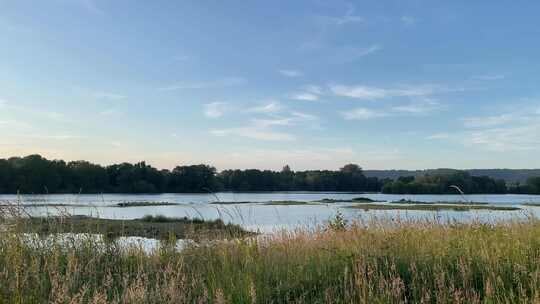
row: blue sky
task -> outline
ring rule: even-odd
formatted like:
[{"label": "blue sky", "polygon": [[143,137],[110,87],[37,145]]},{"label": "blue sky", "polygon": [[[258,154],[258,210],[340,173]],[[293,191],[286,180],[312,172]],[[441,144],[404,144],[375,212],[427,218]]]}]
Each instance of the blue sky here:
[{"label": "blue sky", "polygon": [[537,17],[540,2],[480,1],[164,1],[90,0],[0,1],[0,157],[38,153],[50,158],[84,159],[104,164],[122,161],[145,161],[164,169],[180,164],[207,163],[220,168],[261,168],[278,169],[289,163],[293,169],[334,169],[352,161],[367,169],[480,168],[540,168],[540,56],[540,22]]}]

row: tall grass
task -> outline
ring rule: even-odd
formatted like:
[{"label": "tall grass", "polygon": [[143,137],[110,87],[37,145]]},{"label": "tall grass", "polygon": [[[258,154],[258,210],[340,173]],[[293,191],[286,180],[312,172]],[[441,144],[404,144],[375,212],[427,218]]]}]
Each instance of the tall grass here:
[{"label": "tall grass", "polygon": [[345,229],[321,229],[317,231],[299,231],[233,241],[192,245],[180,252],[165,246],[150,254],[138,248],[124,248],[113,243],[105,244],[89,238],[77,244],[62,242],[31,242],[16,233],[2,233],[0,240],[0,303],[289,303],[540,303],[540,223],[533,218],[526,222],[512,222],[490,225],[478,223],[462,224],[445,224],[422,221],[397,222],[377,220],[366,223],[354,223]]}]

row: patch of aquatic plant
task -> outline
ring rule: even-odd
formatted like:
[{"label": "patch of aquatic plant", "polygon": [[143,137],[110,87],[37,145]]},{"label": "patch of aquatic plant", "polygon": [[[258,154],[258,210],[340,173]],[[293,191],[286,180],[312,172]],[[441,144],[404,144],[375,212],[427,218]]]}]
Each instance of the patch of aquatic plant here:
[{"label": "patch of aquatic plant", "polygon": [[55,208],[64,207],[87,207],[91,205],[78,204],[74,204],[56,203],[24,203],[22,204],[16,204],[18,205],[10,204],[0,204],[0,208],[2,207],[6,207],[15,206],[24,208],[41,207],[57,207]]},{"label": "patch of aquatic plant", "polygon": [[379,200],[375,200],[365,197],[357,197],[352,199],[352,202],[361,202],[365,203],[370,202],[383,202]]},{"label": "patch of aquatic plant", "polygon": [[359,203],[365,203],[378,202],[382,202],[380,201],[372,200],[372,199],[364,197],[355,197],[357,198],[347,199],[334,199],[326,198],[319,200],[313,202],[315,202],[327,204],[336,203],[354,203],[352,202]]},{"label": "patch of aquatic plant", "polygon": [[152,206],[164,206],[179,205],[178,203],[164,202],[157,202],[139,201],[134,201],[130,202],[121,202],[114,205],[116,207],[133,207]]},{"label": "patch of aquatic plant", "polygon": [[451,202],[444,201],[432,202],[418,201],[403,199],[400,200],[391,202],[394,204],[404,204],[425,205],[437,205],[441,204],[448,205],[489,205],[489,203],[483,202],[461,202],[449,201]]},{"label": "patch of aquatic plant", "polygon": [[536,220],[490,224],[472,223],[468,224],[440,223],[425,221],[386,221],[371,219],[361,222],[348,223],[342,218],[336,218],[329,228],[245,239],[232,242],[214,242],[203,245],[188,245],[183,251],[176,251],[165,246],[151,254],[138,249],[123,250],[114,244],[101,243],[89,240],[64,251],[63,243],[45,242],[30,245],[19,234],[3,234],[0,240],[0,303],[47,303],[53,300],[57,303],[366,303],[536,303],[540,294],[540,223]]},{"label": "patch of aquatic plant", "polygon": [[313,201],[313,202],[317,203],[328,204],[337,203],[341,203],[352,202],[352,200],[342,199],[336,199],[324,198],[324,199]]},{"label": "patch of aquatic plant", "polygon": [[245,201],[215,201],[217,202],[212,202],[209,204],[222,205],[228,205],[245,204],[252,204],[257,202]]},{"label": "patch of aquatic plant", "polygon": [[61,233],[78,233],[101,234],[107,237],[112,238],[123,236],[134,236],[159,239],[167,239],[173,237],[177,239],[215,239],[247,236],[253,234],[246,231],[237,225],[229,224],[225,224],[221,219],[213,220],[191,219],[186,217],[180,218],[172,218],[160,215],[156,216],[146,216],[140,219],[123,220],[119,219],[106,219],[83,216],[54,217],[23,218],[16,221],[14,227],[16,232],[35,233],[46,235]]},{"label": "patch of aquatic plant", "polygon": [[265,202],[264,205],[303,205],[314,205],[314,203],[313,202],[297,201],[268,201],[270,202]]},{"label": "patch of aquatic plant", "polygon": [[446,210],[451,211],[462,211],[481,210],[504,211],[516,211],[521,209],[517,207],[500,206],[482,205],[471,205],[441,204],[405,204],[401,205],[383,204],[356,204],[358,205],[349,206],[348,208],[360,209],[365,210],[405,210],[428,211],[442,211]]},{"label": "patch of aquatic plant", "polygon": [[540,207],[540,203],[531,202],[529,203],[523,203],[522,205],[526,206],[535,207]]}]

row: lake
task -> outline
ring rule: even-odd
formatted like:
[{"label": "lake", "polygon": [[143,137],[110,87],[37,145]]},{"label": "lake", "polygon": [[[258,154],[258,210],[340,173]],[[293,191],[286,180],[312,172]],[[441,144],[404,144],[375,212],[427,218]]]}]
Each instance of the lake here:
[{"label": "lake", "polygon": [[[376,193],[294,192],[234,193],[226,192],[211,194],[157,194],[143,195],[123,194],[75,195],[0,195],[0,203],[20,201],[21,204],[63,204],[72,206],[59,208],[50,206],[32,207],[27,210],[34,215],[56,214],[67,210],[70,214],[96,216],[104,218],[123,219],[139,218],[145,215],[163,215],[171,217],[197,217],[207,219],[221,218],[226,222],[233,222],[253,231],[270,232],[286,229],[290,230],[298,228],[308,229],[323,224],[339,211],[349,220],[363,220],[379,217],[394,219],[428,219],[442,221],[470,221],[475,220],[489,222],[510,219],[522,219],[532,215],[540,217],[540,207],[523,206],[524,203],[540,203],[540,195],[467,195],[463,197],[459,195],[391,195]],[[279,206],[257,204],[257,202],[280,201],[300,201],[309,202],[327,198],[349,200],[356,197],[366,197],[377,201],[392,202],[402,199],[427,202],[457,202],[465,200],[502,206],[516,206],[523,209],[516,211],[493,211],[487,210],[455,211],[366,210],[346,208],[354,203]],[[115,207],[114,205],[123,202],[165,202],[179,204],[166,206]],[[209,204],[218,200],[224,202],[254,202],[251,204],[221,205]]]}]

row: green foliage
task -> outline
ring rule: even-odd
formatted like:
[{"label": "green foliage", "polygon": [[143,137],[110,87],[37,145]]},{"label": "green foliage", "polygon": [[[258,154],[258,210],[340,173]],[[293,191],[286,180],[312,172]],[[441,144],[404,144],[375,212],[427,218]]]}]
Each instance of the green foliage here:
[{"label": "green foliage", "polygon": [[222,190],[231,191],[284,191],[288,190],[309,191],[379,191],[382,185],[376,178],[365,178],[359,165],[349,164],[338,171],[309,171],[293,172],[288,165],[282,171],[258,170],[226,170],[218,174],[215,168],[207,165],[176,166],[173,170],[159,170],[142,162],[134,164],[126,163],[116,164],[104,167],[84,161],[68,162],[54,160],[50,161],[38,155],[31,155],[23,158],[0,159],[0,193],[28,193],[32,194],[51,193],[164,193],[209,192]]},{"label": "green foliage", "polygon": [[336,231],[344,231],[347,229],[348,221],[343,215],[340,211],[337,211],[336,215],[331,219],[328,222],[327,227],[329,230]]},{"label": "green foliage", "polygon": [[61,160],[48,160],[38,155],[31,155],[23,158],[17,157],[0,160],[0,193],[44,194],[50,193],[200,193],[222,191],[334,191],[379,192],[394,194],[456,194],[455,190],[450,188],[451,184],[458,186],[467,194],[480,193],[523,193],[540,194],[540,177],[531,178],[524,184],[517,183],[508,185],[501,179],[496,180],[486,176],[473,176],[465,171],[449,170],[440,170],[433,174],[399,177],[395,180],[366,177],[363,170],[357,164],[348,164],[337,171],[324,170],[292,171],[288,165],[280,171],[250,169],[246,170],[226,170],[218,173],[214,167],[202,164],[176,167],[172,170],[159,170],[142,162],[134,164],[126,163],[116,164],[105,167],[84,161],[65,162]]},{"label": "green foliage", "polygon": [[506,183],[502,180],[495,180],[486,176],[472,176],[468,173],[464,171],[453,171],[448,174],[425,175],[415,177],[413,176],[401,177],[394,181],[388,182],[382,187],[382,192],[390,194],[459,194],[455,189],[450,186],[458,186],[465,194],[485,193],[502,194],[507,193]]}]

